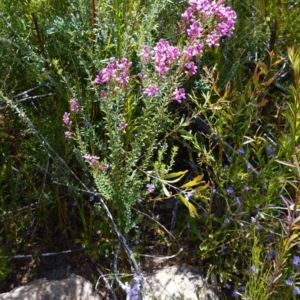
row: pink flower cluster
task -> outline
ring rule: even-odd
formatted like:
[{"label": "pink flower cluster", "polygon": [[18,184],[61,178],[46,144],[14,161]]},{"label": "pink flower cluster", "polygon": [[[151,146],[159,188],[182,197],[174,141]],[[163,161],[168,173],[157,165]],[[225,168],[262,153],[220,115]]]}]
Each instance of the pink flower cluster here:
[{"label": "pink flower cluster", "polygon": [[165,78],[164,74],[165,75],[173,64],[181,55],[181,54],[177,47],[173,46],[171,46],[167,40],[161,39],[160,39],[152,51],[150,51],[149,46],[144,46],[141,55],[144,63],[147,63],[150,59],[154,64],[155,70],[159,75],[160,77]]},{"label": "pink flower cluster", "polygon": [[98,74],[94,82],[96,84],[102,85],[106,83],[111,84],[115,82],[118,87],[122,88],[126,88],[129,82],[129,70],[132,63],[127,60],[126,58],[122,58],[120,63],[118,63],[115,59],[110,62],[105,69],[101,70]]},{"label": "pink flower cluster", "polygon": [[[71,129],[72,121],[70,119],[70,113],[66,112],[65,112],[63,116],[63,123],[67,130],[65,132],[65,137],[69,139],[70,137],[71,139]],[[79,109],[78,100],[76,98],[72,98],[70,101],[70,107],[71,111],[75,113],[75,114],[78,113]]]},{"label": "pink flower cluster", "polygon": [[79,110],[78,100],[76,98],[72,98],[70,101],[70,107],[72,112],[77,113]]},{"label": "pink flower cluster", "polygon": [[88,162],[90,166],[94,166],[98,163],[99,157],[95,156],[91,156],[90,154],[86,154],[82,156],[84,157],[83,158]]},{"label": "pink flower cluster", "polygon": [[70,113],[66,112],[65,112],[63,116],[63,122],[64,124],[67,129],[67,131],[65,131],[65,136],[66,138],[70,138],[71,136],[71,129],[72,121],[70,119]]},{"label": "pink flower cluster", "polygon": [[203,39],[203,27],[208,23],[214,26],[206,36],[205,43],[208,47],[215,46],[219,46],[219,42],[220,38],[225,36],[227,37],[232,36],[236,17],[236,13],[229,7],[226,7],[222,1],[200,0],[190,0],[188,9],[181,15],[183,22],[183,28],[185,28],[187,33],[190,45],[201,44],[199,39]]}]

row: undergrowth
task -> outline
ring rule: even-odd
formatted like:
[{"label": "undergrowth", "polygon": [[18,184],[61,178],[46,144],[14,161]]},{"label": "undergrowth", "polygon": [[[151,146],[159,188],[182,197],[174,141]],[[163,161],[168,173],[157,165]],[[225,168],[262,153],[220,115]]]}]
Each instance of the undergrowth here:
[{"label": "undergrowth", "polygon": [[[100,264],[103,255],[116,263],[120,259],[120,270],[112,269],[118,284],[134,300],[133,291],[119,280],[118,273],[140,272],[136,262],[141,263],[143,254],[171,255],[179,253],[173,261],[194,265],[217,284],[226,299],[296,299],[300,293],[299,206],[299,167],[300,42],[297,1],[225,1],[237,15],[233,33],[224,34],[216,40],[208,34],[217,20],[200,14],[202,30],[196,26],[190,31],[189,11],[182,15],[190,4],[203,1],[151,1],[61,1],[27,0],[15,6],[12,1],[0,1],[0,51],[1,55],[0,94],[0,234],[0,279],[4,287],[8,276],[15,272],[14,257],[84,247],[87,255]],[[139,276],[136,282],[135,291],[139,288]],[[110,293],[121,293],[116,287]]]}]

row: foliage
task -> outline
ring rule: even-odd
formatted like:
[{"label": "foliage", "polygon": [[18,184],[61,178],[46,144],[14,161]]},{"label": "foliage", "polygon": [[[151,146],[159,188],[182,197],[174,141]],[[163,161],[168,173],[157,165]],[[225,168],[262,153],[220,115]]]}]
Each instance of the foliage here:
[{"label": "foliage", "polygon": [[[16,6],[13,1],[0,1],[0,53],[1,57],[0,92],[0,230],[1,280],[5,279],[12,269],[6,256],[73,248],[79,243],[86,247],[88,255],[98,261],[99,255],[118,256],[116,241],[117,232],[107,225],[110,219],[105,210],[104,203],[138,259],[151,248],[149,240],[155,240],[159,254],[171,254],[180,248],[184,249],[176,259],[180,262],[200,262],[199,267],[218,281],[228,299],[293,299],[300,293],[299,280],[300,257],[299,252],[299,158],[300,50],[296,47],[300,43],[297,1],[226,1],[237,14],[234,33],[230,38],[209,35],[217,19],[203,16],[194,8],[194,20],[200,17],[205,24],[200,35],[199,28],[190,20],[187,1],[143,1],[139,0],[77,1],[23,0]],[[135,277],[134,298],[141,283],[138,273]],[[209,6],[211,1],[198,1]],[[166,49],[161,58],[159,49]],[[128,294],[132,294],[130,287],[126,285]],[[94,238],[99,231],[102,238]]]}]

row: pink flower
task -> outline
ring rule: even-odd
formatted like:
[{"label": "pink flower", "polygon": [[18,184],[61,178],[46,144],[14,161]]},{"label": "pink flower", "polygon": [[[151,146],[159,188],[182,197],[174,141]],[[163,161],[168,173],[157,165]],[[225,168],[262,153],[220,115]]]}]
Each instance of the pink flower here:
[{"label": "pink flower", "polygon": [[185,91],[184,88],[178,88],[180,89],[176,89],[173,94],[173,97],[171,99],[178,102],[180,104],[182,101],[182,99],[186,99]]},{"label": "pink flower", "polygon": [[92,166],[96,165],[97,161],[98,163],[99,157],[95,156],[91,156],[90,154],[86,154],[82,156],[84,157],[83,158],[88,162],[90,166]]},{"label": "pink flower", "polygon": [[69,131],[65,131],[65,138],[70,139],[71,137],[71,132]]},{"label": "pink flower", "polygon": [[150,53],[149,46],[145,45],[143,48],[142,52],[141,53],[142,58],[144,62],[147,62],[148,61],[150,57]]},{"label": "pink flower", "polygon": [[188,37],[189,36],[192,40],[195,39],[200,39],[202,37],[202,33],[203,29],[200,26],[200,25],[199,21],[194,21],[190,27],[191,28],[187,30]]},{"label": "pink flower", "polygon": [[185,72],[187,76],[188,77],[189,77],[196,74],[197,72],[197,67],[194,62],[190,62],[185,65],[187,66],[185,66],[188,71],[185,71]]},{"label": "pink flower", "polygon": [[63,122],[67,127],[71,126],[72,122],[70,120],[70,113],[65,112],[63,116]]},{"label": "pink flower", "polygon": [[127,60],[126,58],[122,58],[120,63],[116,63],[118,62],[116,60],[112,60],[107,66],[107,67],[99,72],[94,81],[95,85],[96,84],[102,85],[106,83],[109,84],[116,83],[118,87],[126,88],[129,82],[129,69],[132,64],[132,63]]},{"label": "pink flower", "polygon": [[150,85],[145,89],[144,94],[147,95],[149,97],[151,97],[156,95],[159,93],[159,89],[156,86]]},{"label": "pink flower", "polygon": [[128,125],[128,124],[123,121],[121,121],[119,125],[119,127],[121,130],[125,130]]},{"label": "pink flower", "polygon": [[72,112],[77,113],[79,111],[78,100],[76,98],[72,98],[70,101],[71,110]]}]

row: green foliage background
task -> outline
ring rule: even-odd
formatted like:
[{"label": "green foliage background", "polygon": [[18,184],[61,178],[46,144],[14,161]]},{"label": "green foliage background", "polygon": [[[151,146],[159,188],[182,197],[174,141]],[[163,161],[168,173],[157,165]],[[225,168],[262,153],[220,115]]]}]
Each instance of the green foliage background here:
[{"label": "green foliage background", "polygon": [[[195,221],[184,208],[180,213],[174,231],[178,243],[165,242],[166,233],[160,235],[155,223],[147,221],[141,215],[133,214],[137,224],[148,224],[145,235],[154,233],[158,242],[169,255],[187,242],[192,250],[178,259],[194,261],[195,257],[203,262],[203,270],[218,276],[219,283],[223,286],[228,281],[235,290],[241,284],[246,286],[245,299],[292,299],[292,291],[283,281],[295,273],[291,258],[298,253],[299,211],[299,162],[298,158],[299,128],[299,77],[296,76],[300,71],[297,55],[288,58],[288,48],[300,46],[299,5],[297,1],[254,0],[238,1],[226,1],[236,12],[238,17],[233,37],[223,40],[219,48],[206,50],[198,65],[199,74],[184,84],[191,95],[187,105],[203,118],[218,134],[221,146],[218,153],[206,147],[207,141],[202,135],[193,133],[190,128],[170,136],[166,143],[159,146],[162,154],[149,152],[149,159],[158,173],[174,160],[182,168],[178,161],[184,160],[195,165],[195,176],[206,173],[205,181],[216,187],[219,196],[215,197],[210,189],[203,190],[196,200],[198,212],[201,205],[206,211]],[[102,115],[92,83],[98,71],[106,66],[108,59],[112,57],[119,59],[125,55],[134,62],[134,67],[138,68],[138,54],[143,44],[153,45],[161,37],[178,46],[182,43],[178,30],[180,15],[187,6],[186,1],[147,1],[129,0],[95,1],[95,6],[88,0],[25,0],[21,1],[0,0],[0,255],[28,254],[34,252],[59,251],[85,244],[89,256],[98,259],[100,254],[113,254],[115,236],[107,225],[107,218],[99,206],[90,201],[90,196],[82,191],[77,182],[61,160],[90,188],[96,184],[73,144],[66,142],[61,116],[69,109],[69,99],[76,96],[84,106],[87,118],[97,125],[95,133],[104,136],[101,120]],[[279,90],[269,94],[268,83],[284,68],[295,76],[281,84],[290,92],[283,95]],[[161,185],[157,184],[160,189],[154,197],[145,194],[143,206],[137,203],[134,208],[148,214],[152,213],[152,203],[164,197]],[[5,100],[9,99],[21,109],[34,124],[35,132]],[[228,195],[226,189],[232,185],[244,203],[241,210]],[[130,232],[128,238],[139,238],[142,243],[136,249],[137,255],[146,249],[147,236]],[[289,212],[286,203],[295,203],[293,217],[298,221],[287,225],[285,217]],[[12,272],[9,261],[5,259],[0,272],[0,281]],[[180,149],[176,158],[173,145],[181,147],[184,142],[187,148],[187,155],[180,158]],[[258,177],[245,170],[245,159],[250,161],[258,171]],[[272,262],[273,270],[266,257],[272,247],[280,254]],[[250,218],[259,215],[263,231],[257,231]],[[261,269],[260,277],[253,276],[248,271],[252,264]],[[103,236],[102,247],[95,242],[94,235],[101,228]],[[266,153],[269,145],[276,147],[276,157],[270,158]],[[232,158],[229,167],[225,170],[223,152]],[[255,76],[257,62],[263,71],[258,82]],[[270,275],[281,276],[281,280],[267,281]],[[238,154],[238,148],[246,148],[245,158]],[[244,184],[252,187],[248,193],[242,192]],[[132,192],[143,188],[143,183],[137,183]],[[186,222],[191,225],[190,232],[185,231]],[[233,148],[233,153],[226,147],[228,142]],[[225,218],[231,219],[229,225],[224,223]],[[273,239],[271,243],[266,242],[268,235]],[[219,77],[214,83],[208,79]],[[297,276],[294,284],[300,286]],[[96,140],[91,137],[90,146]],[[112,204],[112,213],[117,216]],[[227,255],[222,255],[225,246]]]}]

